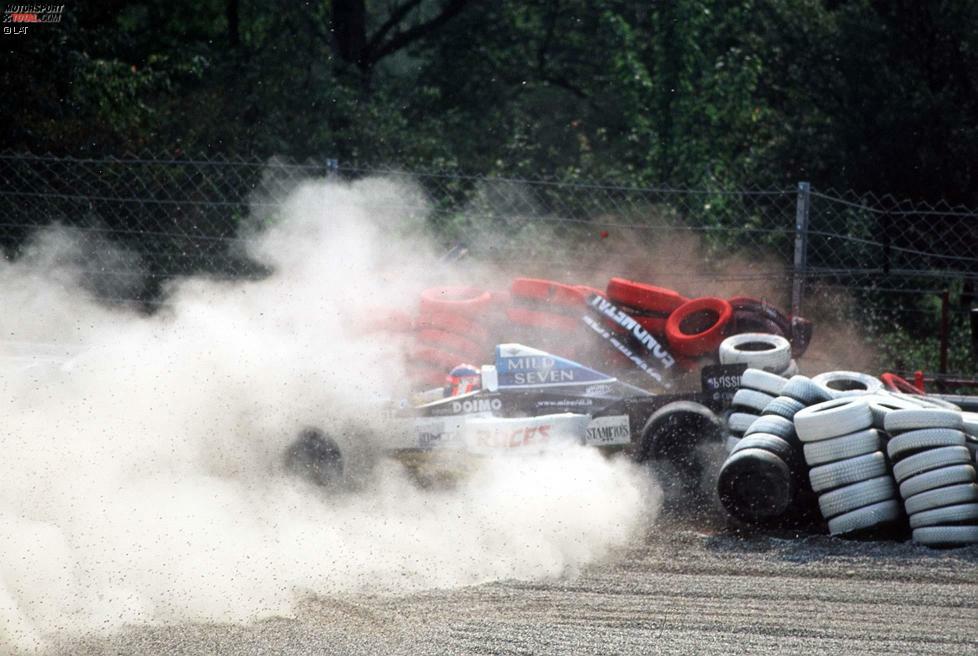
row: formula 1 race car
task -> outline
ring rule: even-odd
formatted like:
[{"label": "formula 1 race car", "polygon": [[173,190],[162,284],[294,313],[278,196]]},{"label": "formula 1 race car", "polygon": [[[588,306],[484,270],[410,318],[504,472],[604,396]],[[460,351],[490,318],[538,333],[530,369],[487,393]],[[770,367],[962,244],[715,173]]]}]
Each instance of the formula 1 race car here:
[{"label": "formula 1 race car", "polygon": [[[650,442],[647,429],[658,409],[679,403],[692,420],[685,428],[694,438],[722,442],[721,425],[715,414],[729,401],[727,392],[736,388],[745,365],[717,365],[703,369],[701,392],[654,394],[600,371],[550,353],[519,344],[498,344],[493,364],[480,367],[462,367],[453,372],[448,386],[422,394],[415,403],[403,402],[392,410],[390,425],[395,428],[382,445],[385,452],[413,468],[440,456],[483,456],[502,453],[529,454],[564,445],[584,445],[608,452],[630,450],[639,461],[654,458],[656,446]],[[345,456],[336,441],[321,430],[311,429],[303,432],[287,454],[288,466],[319,484],[330,485],[343,472]]]}]

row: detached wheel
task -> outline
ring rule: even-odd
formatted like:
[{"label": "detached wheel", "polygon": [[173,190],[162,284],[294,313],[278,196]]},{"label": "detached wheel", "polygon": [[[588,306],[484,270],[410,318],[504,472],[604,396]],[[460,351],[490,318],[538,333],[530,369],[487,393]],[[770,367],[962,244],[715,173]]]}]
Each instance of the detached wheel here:
[{"label": "detached wheel", "polygon": [[302,430],[297,438],[287,450],[285,456],[285,465],[287,470],[313,484],[326,488],[333,488],[339,485],[343,478],[344,466],[342,454],[336,442],[321,430],[316,428],[307,428]]}]

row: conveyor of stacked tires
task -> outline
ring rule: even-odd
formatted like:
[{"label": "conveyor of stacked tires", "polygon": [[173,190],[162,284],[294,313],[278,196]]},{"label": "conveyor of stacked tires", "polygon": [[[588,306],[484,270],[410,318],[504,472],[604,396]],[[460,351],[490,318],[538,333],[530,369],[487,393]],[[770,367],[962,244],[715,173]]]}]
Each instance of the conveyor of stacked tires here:
[{"label": "conveyor of stacked tires", "polygon": [[889,391],[878,379],[858,372],[834,371],[809,378],[802,375],[784,377],[751,367],[744,372],[727,419],[726,457],[717,477],[717,494],[722,505],[735,520],[751,525],[773,525],[816,505],[830,535],[858,537],[909,535],[914,542],[930,546],[948,547],[978,544],[978,487],[975,468],[978,449],[978,413],[965,412],[938,397]]}]

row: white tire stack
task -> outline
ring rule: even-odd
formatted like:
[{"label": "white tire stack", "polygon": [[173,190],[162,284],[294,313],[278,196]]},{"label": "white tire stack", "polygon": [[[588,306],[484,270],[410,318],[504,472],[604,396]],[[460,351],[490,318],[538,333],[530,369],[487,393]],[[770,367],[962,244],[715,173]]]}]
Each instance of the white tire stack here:
[{"label": "white tire stack", "polygon": [[873,425],[873,413],[867,400],[858,396],[844,396],[807,407],[794,416],[796,432],[802,442],[806,463],[811,467],[809,474],[812,490],[819,495],[819,507],[832,535],[842,535],[898,521],[902,518],[902,509],[896,485],[890,473],[886,457],[883,452],[884,436]]},{"label": "white tire stack", "polygon": [[913,533],[913,541],[932,546],[954,546],[978,543],[978,488],[972,451],[968,447],[969,440],[963,429],[962,412],[941,408],[896,409],[886,414],[884,424],[891,437],[886,448],[893,464],[893,471]]},{"label": "white tire stack", "polygon": [[830,399],[829,392],[802,375],[788,380],[766,371],[750,368],[742,375],[740,388],[733,397],[733,412],[728,419],[730,434],[730,454],[720,471],[718,482],[718,496],[729,513],[742,521],[755,522],[778,520],[795,505],[798,491],[807,487],[806,470],[801,445],[796,433],[793,417],[808,404]]},{"label": "white tire stack", "polygon": [[728,433],[727,446],[728,452],[732,452],[754,421],[760,416],[766,406],[777,397],[783,387],[787,384],[788,380],[775,374],[757,369],[749,368],[741,376],[741,386],[734,395],[731,405],[731,411],[727,416],[727,425]]}]

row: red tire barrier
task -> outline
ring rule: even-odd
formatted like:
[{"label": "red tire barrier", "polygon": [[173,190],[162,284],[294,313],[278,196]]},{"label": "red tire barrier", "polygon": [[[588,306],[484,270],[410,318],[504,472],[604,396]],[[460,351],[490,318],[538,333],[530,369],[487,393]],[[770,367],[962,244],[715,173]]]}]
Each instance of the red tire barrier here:
[{"label": "red tire barrier", "polygon": [[622,278],[615,277],[610,280],[607,286],[607,297],[615,303],[658,315],[664,318],[689,300],[673,290],[654,286]]},{"label": "red tire barrier", "polygon": [[408,358],[411,363],[421,363],[430,368],[439,369],[446,375],[457,366],[463,364],[470,364],[474,366],[478,366],[483,363],[474,362],[470,362],[462,355],[438,348],[420,345],[417,345],[409,351]]},{"label": "red tire barrier", "polygon": [[458,314],[468,317],[472,317],[482,314],[491,307],[493,301],[490,292],[474,287],[436,287],[424,290],[421,294],[420,308],[422,313],[446,312]]},{"label": "red tire barrier", "polygon": [[579,319],[566,315],[528,309],[521,307],[511,307],[506,310],[507,316],[511,322],[517,325],[569,332],[580,330],[582,324]]},{"label": "red tire barrier", "polygon": [[730,303],[723,299],[712,297],[702,297],[683,304],[670,315],[666,323],[666,339],[669,345],[677,354],[695,358],[716,351],[724,338],[733,316],[733,309]]},{"label": "red tire barrier", "polygon": [[578,308],[585,303],[587,294],[574,286],[543,279],[523,278],[515,278],[512,282],[510,288],[511,297],[538,302],[550,306]]},{"label": "red tire barrier", "polygon": [[884,373],[879,377],[883,383],[885,388],[890,391],[916,395],[922,395],[923,391],[919,389],[911,383],[902,377],[892,373]]},{"label": "red tire barrier", "polygon": [[422,329],[416,335],[416,340],[419,346],[429,346],[462,356],[465,360],[477,365],[482,364],[487,358],[485,352],[489,349],[463,336],[442,330],[432,329]]},{"label": "red tire barrier", "polygon": [[478,344],[483,345],[489,341],[489,331],[483,325],[464,316],[447,312],[431,312],[419,316],[414,323],[415,327],[420,330],[431,329],[452,333],[466,338]]}]

